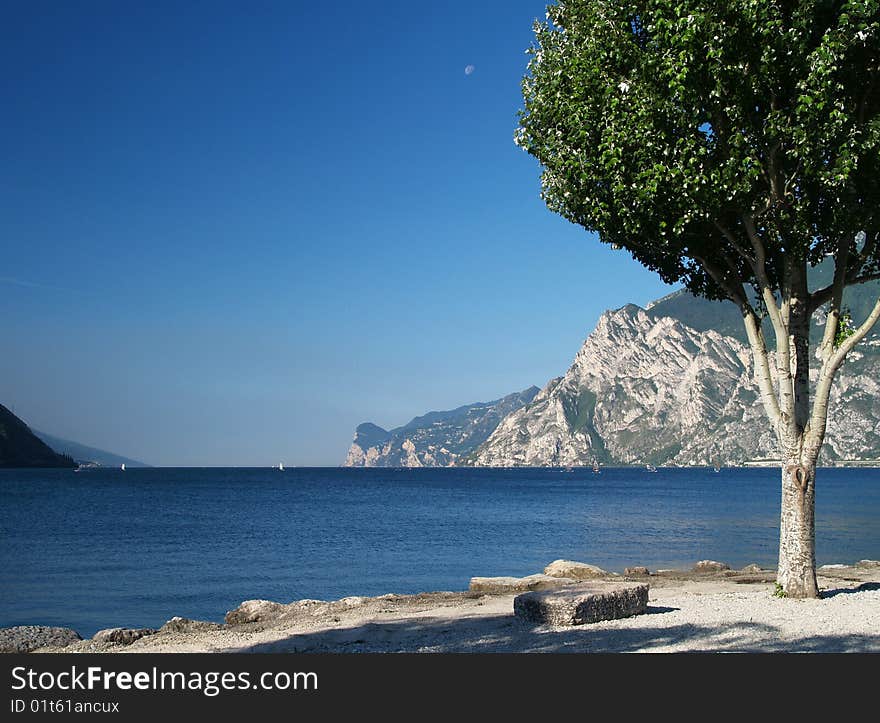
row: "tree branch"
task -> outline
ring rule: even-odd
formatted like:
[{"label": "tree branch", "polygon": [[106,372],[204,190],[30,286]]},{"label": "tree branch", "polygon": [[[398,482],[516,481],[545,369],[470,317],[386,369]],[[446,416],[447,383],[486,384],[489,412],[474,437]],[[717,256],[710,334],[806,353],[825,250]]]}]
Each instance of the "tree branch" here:
[{"label": "tree branch", "polygon": [[823,442],[827,423],[828,405],[832,384],[836,374],[849,352],[868,334],[880,317],[880,298],[878,298],[871,312],[866,319],[837,349],[823,364],[819,376],[809,428],[807,443],[810,449],[817,451]]},{"label": "tree branch", "polygon": [[[811,294],[810,308],[812,313],[831,299],[834,287],[833,282],[832,284]],[[880,280],[880,271],[852,278],[847,277],[845,281],[845,286],[851,286],[866,283],[871,281]]]},{"label": "tree branch", "polygon": [[740,306],[746,305],[751,309],[741,278],[737,277],[735,284],[728,279],[726,279],[720,269],[705,258],[694,254],[692,258],[699,262],[714,281],[720,287],[727,293],[730,299]]},{"label": "tree branch", "polygon": [[741,278],[735,288],[729,280],[724,278],[717,266],[698,256],[694,256],[716,283],[728,293],[731,299],[740,306],[755,366],[754,375],[759,387],[763,406],[773,428],[780,440],[783,423],[783,418],[774,387],[769,361],[769,356],[760,320],[754,308],[750,303]]},{"label": "tree branch", "polygon": [[777,379],[779,390],[779,406],[786,422],[793,423],[795,414],[795,398],[791,365],[791,347],[789,338],[788,323],[789,305],[785,300],[778,306],[766,272],[766,250],[755,226],[753,218],[747,215],[742,215],[742,222],[755,251],[755,263],[753,267],[760,292],[772,324],[776,340]]},{"label": "tree branch", "polygon": [[878,238],[880,238],[880,234],[872,229],[865,229],[865,243],[858,255],[858,266],[856,273],[861,272],[865,266],[872,260],[876,251],[878,242]]},{"label": "tree branch", "polygon": [[761,326],[760,320],[751,308],[741,307],[746,331],[750,345],[755,366],[754,375],[759,387],[763,405],[773,428],[781,442],[781,432],[783,427],[784,419],[779,406],[779,402],[774,389],[766,343]]},{"label": "tree branch", "polygon": [[831,285],[830,307],[822,340],[818,350],[823,363],[828,360],[833,352],[833,345],[838,329],[843,295],[846,284],[847,268],[850,244],[841,238],[838,242],[837,252],[835,256],[835,271],[833,281]]},{"label": "tree branch", "polygon": [[[858,284],[880,279],[880,271],[874,272],[862,273],[867,265],[872,262],[880,238],[880,234],[873,229],[865,230],[865,243],[862,249],[854,256],[850,252],[847,263],[847,274],[844,282],[846,286]],[[812,313],[822,305],[831,299],[834,289],[834,283],[811,294],[810,308]]]},{"label": "tree branch", "polygon": [[755,258],[747,253],[746,249],[740,244],[730,230],[717,221],[713,222],[716,227],[734,248],[741,257],[751,265],[755,264]]}]

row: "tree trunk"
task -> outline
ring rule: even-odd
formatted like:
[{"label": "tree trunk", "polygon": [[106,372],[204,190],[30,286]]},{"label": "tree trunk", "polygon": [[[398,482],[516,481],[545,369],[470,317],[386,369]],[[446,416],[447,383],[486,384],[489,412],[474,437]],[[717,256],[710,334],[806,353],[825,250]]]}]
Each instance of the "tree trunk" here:
[{"label": "tree trunk", "polygon": [[801,459],[796,457],[785,460],[782,471],[782,491],[779,560],[777,580],[788,598],[815,598],[819,596],[815,572],[815,527],[814,520],[816,459]]}]

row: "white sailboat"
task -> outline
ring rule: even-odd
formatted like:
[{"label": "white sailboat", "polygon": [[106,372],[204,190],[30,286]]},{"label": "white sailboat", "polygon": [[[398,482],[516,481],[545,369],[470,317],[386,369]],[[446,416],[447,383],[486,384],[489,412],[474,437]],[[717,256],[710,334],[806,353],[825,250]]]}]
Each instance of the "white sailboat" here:
[{"label": "white sailboat", "polygon": [[278,468],[278,470],[283,472],[284,470],[284,468],[283,463],[279,463]]},{"label": "white sailboat", "polygon": [[125,465],[126,464],[122,463],[120,469],[120,470],[124,472],[125,470]]}]

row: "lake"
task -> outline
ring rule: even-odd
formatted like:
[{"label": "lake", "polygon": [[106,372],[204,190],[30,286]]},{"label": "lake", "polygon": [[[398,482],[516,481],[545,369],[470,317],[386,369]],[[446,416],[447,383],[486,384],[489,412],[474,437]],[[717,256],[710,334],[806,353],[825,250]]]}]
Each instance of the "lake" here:
[{"label": "lake", "polygon": [[[778,469],[642,469],[605,469],[598,475],[587,469],[351,469],[340,468],[236,469],[152,468],[121,470],[0,470],[0,626],[39,624],[69,626],[86,636],[113,626],[158,627],[174,615],[217,621],[244,599],[262,598],[285,602],[301,598],[335,599],[346,596],[466,589],[470,576],[527,575],[558,558],[580,560],[618,572],[631,565],[685,568],[706,557],[740,567],[748,563],[776,566],[780,490]],[[880,469],[822,469],[817,482],[817,564],[880,558]]]}]

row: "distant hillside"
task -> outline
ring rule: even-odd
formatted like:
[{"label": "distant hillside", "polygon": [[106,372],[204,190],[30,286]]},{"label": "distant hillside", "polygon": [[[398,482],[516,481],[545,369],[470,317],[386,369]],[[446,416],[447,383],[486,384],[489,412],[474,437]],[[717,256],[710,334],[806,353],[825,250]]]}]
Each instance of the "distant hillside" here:
[{"label": "distant hillside", "polygon": [[54,467],[71,468],[77,466],[72,458],[61,455],[57,453],[34,434],[25,423],[0,403],[0,468]]},{"label": "distant hillside", "polygon": [[365,423],[358,426],[344,466],[361,467],[399,467],[450,466],[463,454],[468,453],[486,440],[505,416],[531,401],[539,390],[535,386],[490,402],[471,404],[447,411],[431,412],[415,418],[405,425],[389,431],[371,423]]},{"label": "distant hillside", "polygon": [[34,434],[56,451],[71,457],[78,463],[96,463],[102,466],[117,467],[124,463],[127,467],[150,467],[146,463],[109,452],[77,443],[72,441],[56,437],[37,430],[33,430]]}]

